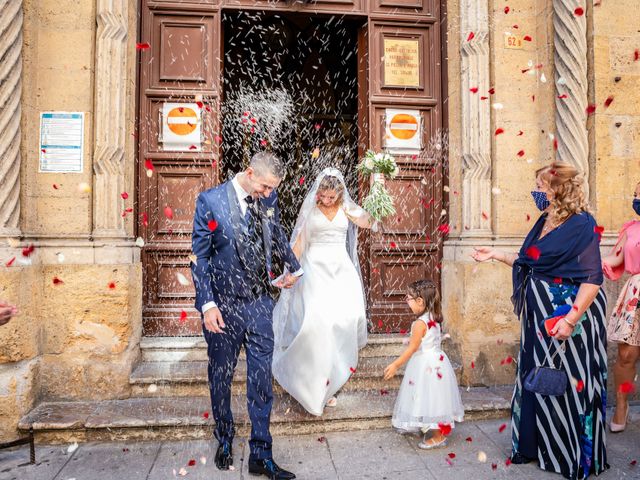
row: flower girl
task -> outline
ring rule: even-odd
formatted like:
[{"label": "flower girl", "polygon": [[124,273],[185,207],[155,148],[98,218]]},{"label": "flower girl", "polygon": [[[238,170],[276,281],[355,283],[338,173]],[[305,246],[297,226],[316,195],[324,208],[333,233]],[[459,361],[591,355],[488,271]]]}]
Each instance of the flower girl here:
[{"label": "flower girl", "polygon": [[[464,412],[454,371],[447,356],[441,349],[441,315],[440,302],[436,285],[428,280],[419,280],[409,285],[406,300],[413,313],[420,316],[412,324],[409,345],[399,357],[384,369],[384,380],[390,380],[396,373],[399,367],[408,362],[395,405],[392,421],[392,426],[402,431],[411,432],[423,431],[424,439],[417,445],[423,449],[429,449],[446,446],[446,438],[443,433],[453,427],[455,422],[463,421]],[[429,439],[427,434],[430,429],[434,431]]]}]

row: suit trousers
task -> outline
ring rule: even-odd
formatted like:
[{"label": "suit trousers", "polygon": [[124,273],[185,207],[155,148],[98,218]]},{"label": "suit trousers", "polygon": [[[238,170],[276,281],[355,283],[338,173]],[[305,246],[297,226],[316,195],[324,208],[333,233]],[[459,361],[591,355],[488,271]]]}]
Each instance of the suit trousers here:
[{"label": "suit trousers", "polygon": [[217,299],[217,305],[221,312],[225,326],[223,333],[217,334],[209,331],[203,326],[204,335],[208,346],[208,376],[213,416],[216,424],[215,436],[219,442],[232,442],[235,432],[233,416],[231,409],[231,385],[241,346],[244,346],[247,360],[247,404],[251,425],[251,436],[249,442],[251,459],[266,459],[272,457],[272,439],[269,429],[273,398],[271,369],[274,345],[272,321],[274,301],[267,293],[251,299],[221,296]]}]

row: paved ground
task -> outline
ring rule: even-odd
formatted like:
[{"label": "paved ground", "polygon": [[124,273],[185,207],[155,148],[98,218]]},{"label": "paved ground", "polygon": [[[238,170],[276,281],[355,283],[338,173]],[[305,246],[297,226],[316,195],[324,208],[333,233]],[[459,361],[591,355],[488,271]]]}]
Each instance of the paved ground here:
[{"label": "paved ground", "polygon": [[[299,479],[381,479],[425,480],[464,479],[561,479],[559,475],[543,473],[536,465],[504,465],[510,449],[509,429],[499,432],[503,419],[459,424],[454,430],[447,447],[434,451],[422,451],[417,448],[418,437],[398,435],[390,429],[381,430],[329,433],[321,437],[317,435],[275,437],[274,452],[276,462],[296,473]],[[28,465],[28,446],[0,452],[0,480],[159,480],[181,478],[181,468],[185,479],[235,479],[258,478],[248,475],[246,461],[248,450],[245,439],[238,439],[234,447],[236,471],[224,473],[218,471],[213,464],[215,442],[200,441],[81,444],[74,452],[68,453],[68,446],[37,446],[37,465]],[[632,423],[623,434],[608,435],[608,452],[611,469],[598,478],[603,480],[640,479],[640,405],[633,408]],[[486,454],[486,463],[479,460],[479,452]],[[632,460],[638,460],[638,465],[632,465]]]}]

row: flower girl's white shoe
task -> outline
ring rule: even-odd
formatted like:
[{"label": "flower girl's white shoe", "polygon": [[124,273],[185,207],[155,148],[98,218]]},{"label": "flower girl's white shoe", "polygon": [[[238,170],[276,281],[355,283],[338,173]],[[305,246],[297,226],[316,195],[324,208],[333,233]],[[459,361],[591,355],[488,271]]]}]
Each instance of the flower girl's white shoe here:
[{"label": "flower girl's white shoe", "polygon": [[422,441],[418,443],[418,447],[421,449],[427,450],[439,448],[443,447],[447,445],[447,440],[445,437],[442,441],[435,443],[431,443],[425,438],[424,437]]}]

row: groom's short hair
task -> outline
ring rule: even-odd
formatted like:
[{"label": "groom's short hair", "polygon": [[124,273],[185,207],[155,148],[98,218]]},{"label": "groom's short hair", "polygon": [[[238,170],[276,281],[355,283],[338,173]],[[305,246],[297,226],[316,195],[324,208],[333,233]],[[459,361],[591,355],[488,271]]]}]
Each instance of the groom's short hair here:
[{"label": "groom's short hair", "polygon": [[284,175],[284,166],[282,161],[275,155],[269,152],[258,152],[250,159],[250,166],[258,175],[263,176],[270,174],[280,179],[282,179]]}]

